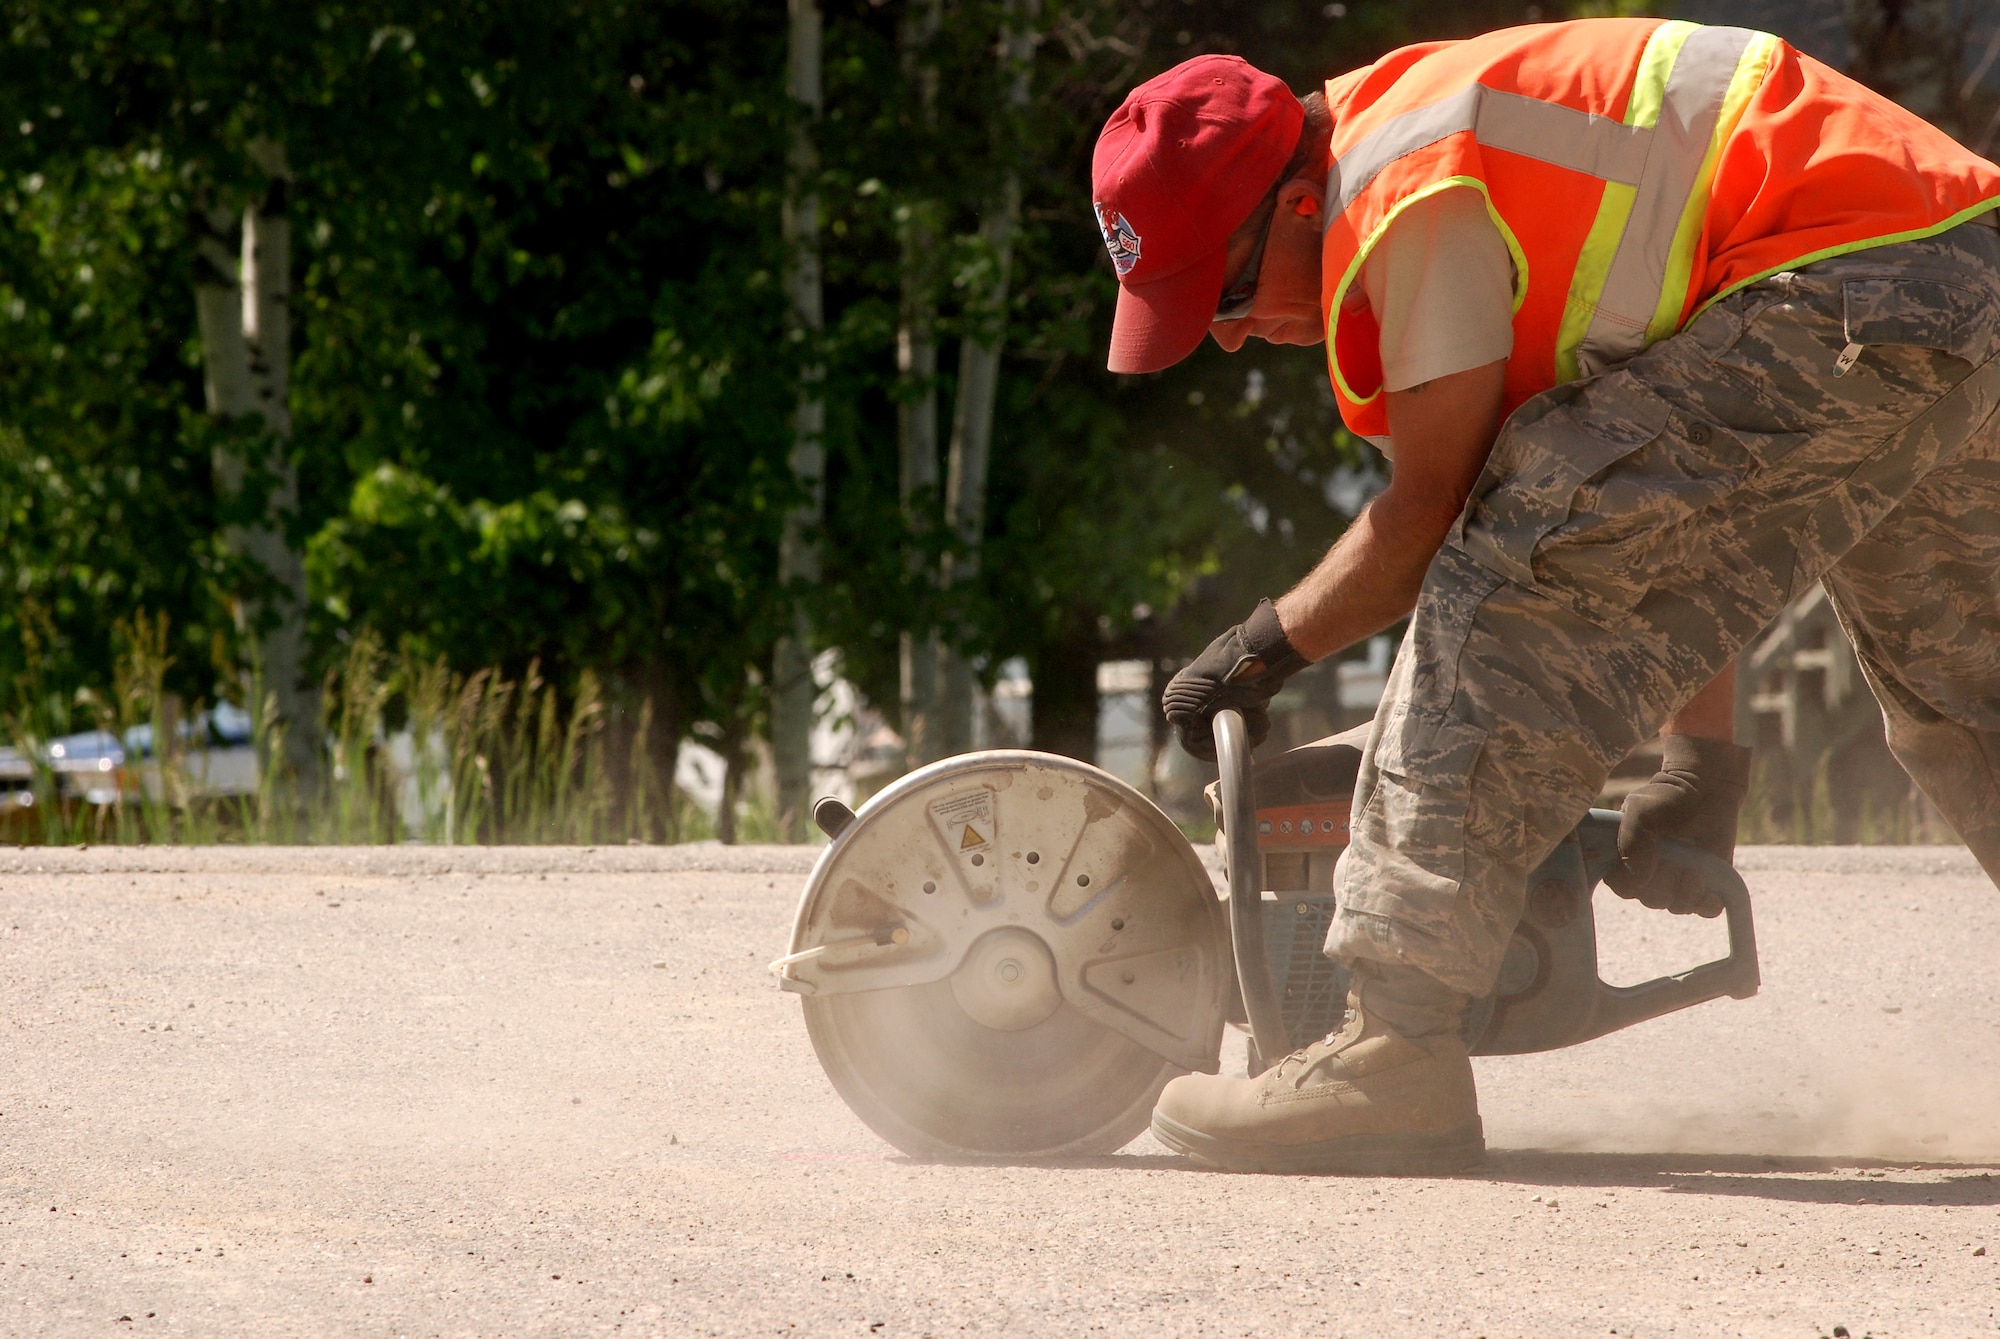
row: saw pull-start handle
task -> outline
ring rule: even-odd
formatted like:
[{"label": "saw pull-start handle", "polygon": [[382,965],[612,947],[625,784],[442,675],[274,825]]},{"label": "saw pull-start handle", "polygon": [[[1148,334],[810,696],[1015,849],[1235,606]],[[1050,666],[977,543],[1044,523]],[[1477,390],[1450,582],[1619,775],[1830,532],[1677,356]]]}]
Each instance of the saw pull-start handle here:
[{"label": "saw pull-start handle", "polygon": [[1228,709],[1217,712],[1212,723],[1216,748],[1229,891],[1231,938],[1239,988],[1258,1055],[1270,1062],[1289,1053],[1292,1048],[1266,955],[1261,882],[1262,878],[1250,744],[1247,728],[1239,711]]}]

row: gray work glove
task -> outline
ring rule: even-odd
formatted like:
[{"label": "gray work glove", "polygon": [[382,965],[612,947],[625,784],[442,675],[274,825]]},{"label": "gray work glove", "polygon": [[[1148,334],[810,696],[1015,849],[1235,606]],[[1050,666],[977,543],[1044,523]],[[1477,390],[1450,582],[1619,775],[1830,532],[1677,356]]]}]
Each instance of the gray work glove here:
[{"label": "gray work glove", "polygon": [[1625,798],[1618,838],[1621,866],[1605,879],[1618,895],[1678,914],[1721,915],[1724,905],[1693,870],[1659,863],[1657,845],[1663,837],[1703,850],[1728,862],[1733,856],[1740,807],[1747,793],[1752,750],[1728,742],[1685,735],[1664,736],[1661,771]]},{"label": "gray work glove", "polygon": [[1198,758],[1214,760],[1215,750],[1212,721],[1216,711],[1233,708],[1243,715],[1253,748],[1270,734],[1268,704],[1289,677],[1310,663],[1292,648],[1279,622],[1272,602],[1265,598],[1246,621],[1217,637],[1197,658],[1174,676],[1162,695],[1164,714],[1177,731],[1184,749]]}]

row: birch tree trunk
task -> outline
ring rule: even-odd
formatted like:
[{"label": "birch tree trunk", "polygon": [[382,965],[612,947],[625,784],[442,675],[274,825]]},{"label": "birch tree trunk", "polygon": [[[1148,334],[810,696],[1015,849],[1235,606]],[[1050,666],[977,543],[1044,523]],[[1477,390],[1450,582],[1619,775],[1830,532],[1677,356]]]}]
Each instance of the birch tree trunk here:
[{"label": "birch tree trunk", "polygon": [[[897,366],[901,383],[898,419],[899,457],[899,496],[907,523],[919,534],[929,529],[931,500],[939,481],[936,315],[937,237],[935,202],[920,195],[906,202],[901,223],[901,303],[897,343]],[[938,642],[933,628],[906,630],[900,636],[900,692],[905,766],[920,766],[941,756],[937,710]],[[942,25],[942,0],[917,0],[900,30],[905,80],[917,92],[919,133],[927,140],[935,133],[939,74],[930,47]]]},{"label": "birch tree trunk", "polygon": [[[786,285],[791,306],[794,337],[813,347],[824,325],[819,239],[818,161],[814,136],[822,105],[822,19],[816,0],[788,0],[790,27],[788,94],[801,106],[788,156],[789,168],[783,224],[787,252]],[[817,694],[811,660],[811,630],[803,603],[797,603],[788,632],[777,641],[773,656],[772,740],[780,831],[787,841],[807,839],[812,775],[811,740]],[[815,534],[823,508],[825,410],[821,367],[811,359],[802,371],[795,412],[790,467],[804,497],[788,517],[780,547],[780,579],[789,589],[818,581],[821,570]]]},{"label": "birch tree trunk", "polygon": [[[963,560],[947,554],[941,575],[945,587],[977,573],[984,523],[991,440],[1001,360],[1004,349],[1012,248],[1022,206],[1021,135],[1016,122],[1028,104],[1040,0],[1008,0],[998,51],[1009,86],[999,129],[1006,166],[982,230],[992,261],[992,279],[968,318],[968,332],[962,342],[945,493],[946,522],[964,551]],[[973,745],[973,671],[966,659],[947,647],[939,655],[941,742],[945,754],[968,751]]]},{"label": "birch tree trunk", "polygon": [[[289,175],[282,147],[260,142],[250,152],[267,177],[266,190],[241,211],[201,210],[197,217],[195,300],[204,360],[205,399],[210,415],[226,421],[257,417],[267,431],[255,445],[233,442],[217,448],[211,464],[219,497],[235,499],[255,472],[270,482],[262,517],[225,527],[225,542],[231,552],[251,560],[271,576],[277,591],[237,602],[238,627],[257,630],[262,687],[275,701],[282,734],[282,764],[290,769],[299,803],[316,788],[320,770],[320,743],[313,693],[305,681],[304,580],[302,556],[287,537],[286,523],[298,508],[297,470],[289,455],[290,271]],[[246,703],[253,714],[263,710],[263,702]]]}]

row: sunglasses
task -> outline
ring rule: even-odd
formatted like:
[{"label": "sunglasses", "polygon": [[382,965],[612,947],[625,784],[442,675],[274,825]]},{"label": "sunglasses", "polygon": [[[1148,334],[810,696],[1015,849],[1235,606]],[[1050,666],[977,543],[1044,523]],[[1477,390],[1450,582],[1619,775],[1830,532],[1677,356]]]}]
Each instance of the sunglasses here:
[{"label": "sunglasses", "polygon": [[1267,227],[1260,235],[1237,282],[1224,290],[1221,296],[1213,319],[1217,322],[1229,322],[1244,319],[1250,315],[1254,307],[1262,254],[1269,231]]},{"label": "sunglasses", "polygon": [[1254,307],[1262,256],[1275,212],[1278,190],[1284,181],[1283,174],[1260,203],[1254,216],[1261,215],[1263,221],[1256,242],[1236,282],[1222,291],[1213,321],[1228,322],[1243,319],[1251,314]]}]

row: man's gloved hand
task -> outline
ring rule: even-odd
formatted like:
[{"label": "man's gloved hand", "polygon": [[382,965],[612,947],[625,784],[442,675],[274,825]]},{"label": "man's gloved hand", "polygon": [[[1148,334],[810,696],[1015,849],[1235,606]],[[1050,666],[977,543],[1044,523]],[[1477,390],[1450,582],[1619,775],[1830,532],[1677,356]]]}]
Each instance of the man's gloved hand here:
[{"label": "man's gloved hand", "polygon": [[1173,677],[1162,696],[1164,715],[1177,730],[1184,749],[1198,758],[1214,760],[1213,716],[1220,710],[1235,709],[1243,714],[1253,748],[1269,735],[1268,705],[1288,677],[1310,664],[1289,644],[1271,601],[1265,598],[1246,621],[1220,635],[1197,658]]},{"label": "man's gloved hand", "polygon": [[1664,837],[1704,850],[1726,861],[1733,857],[1739,810],[1748,790],[1751,750],[1725,741],[1678,734],[1664,736],[1661,771],[1625,799],[1618,839],[1622,867],[1607,876],[1606,882],[1621,896],[1676,913],[1716,917],[1725,908],[1694,871],[1659,863],[1657,845]]}]

